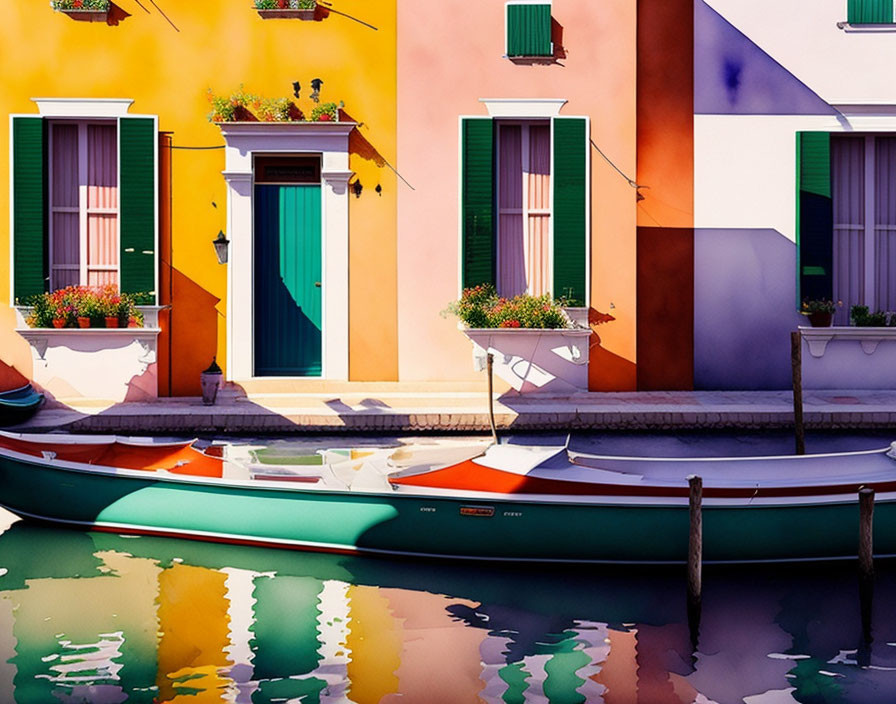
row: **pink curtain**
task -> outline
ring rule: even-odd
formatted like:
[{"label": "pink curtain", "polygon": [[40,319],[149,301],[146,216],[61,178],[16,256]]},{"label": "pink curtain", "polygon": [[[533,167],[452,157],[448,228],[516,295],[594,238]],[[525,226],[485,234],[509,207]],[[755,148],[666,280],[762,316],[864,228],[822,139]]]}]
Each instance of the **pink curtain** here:
[{"label": "pink curtain", "polygon": [[71,124],[54,124],[52,128],[51,185],[51,202],[50,223],[52,231],[51,242],[51,290],[80,283],[80,251],[78,175],[79,171],[78,156],[78,126]]},{"label": "pink curtain", "polygon": [[877,308],[881,310],[896,311],[896,137],[875,137],[876,163],[875,169],[876,188],[875,217],[875,276]]},{"label": "pink curtain", "polygon": [[550,128],[546,125],[532,125],[529,130],[529,172],[527,176],[528,186],[528,241],[527,278],[529,294],[538,295],[550,292],[550,207]]},{"label": "pink curtain", "polygon": [[834,136],[831,140],[833,219],[834,228],[833,239],[833,299],[842,301],[844,305],[835,312],[834,322],[838,325],[848,325],[849,310],[852,305],[865,304],[864,297],[865,276],[864,263],[865,235],[865,181],[864,177],[865,159],[865,137],[844,137]]},{"label": "pink curtain", "polygon": [[88,217],[87,222],[87,284],[93,286],[118,283],[118,248],[117,216],[118,200],[116,127],[111,125],[87,125],[88,172],[87,193]]},{"label": "pink curtain", "polygon": [[522,128],[518,125],[502,125],[499,129],[498,162],[498,208],[499,214],[497,260],[497,289],[500,295],[509,297],[524,293],[526,289],[526,268],[522,205],[523,201],[522,158]]}]

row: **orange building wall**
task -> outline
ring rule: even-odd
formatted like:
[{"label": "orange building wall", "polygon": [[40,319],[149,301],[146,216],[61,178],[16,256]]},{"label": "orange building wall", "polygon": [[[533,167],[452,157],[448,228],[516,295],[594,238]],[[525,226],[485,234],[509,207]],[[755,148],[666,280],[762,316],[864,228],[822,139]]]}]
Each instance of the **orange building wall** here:
[{"label": "orange building wall", "polygon": [[643,197],[638,206],[638,301],[637,324],[638,365],[638,389],[692,389],[694,376],[694,226],[693,49],[693,7],[690,0],[638,0],[637,183],[645,187],[638,190]]},{"label": "orange building wall", "polygon": [[[339,9],[320,21],[261,20],[248,0],[153,3],[117,0],[119,24],[79,22],[53,11],[47,2],[10,2],[0,28],[0,64],[4,67],[0,98],[3,113],[38,113],[31,97],[134,98],[131,114],[158,114],[160,130],[171,133],[171,228],[170,279],[160,282],[170,287],[171,390],[174,395],[199,394],[198,376],[215,354],[225,366],[226,267],[217,264],[211,241],[227,225],[223,149],[184,149],[180,148],[224,146],[219,129],[207,121],[209,89],[224,95],[244,85],[247,91],[269,97],[291,96],[293,80],[303,84],[299,106],[309,112],[310,79],[323,78],[322,101],[343,101],[351,117],[361,123],[361,140],[353,140],[350,166],[365,187],[360,198],[350,197],[350,378],[392,380],[397,373],[396,260],[396,179],[384,162],[396,163],[395,1],[340,0]],[[0,268],[0,360],[30,377],[30,348],[13,332],[14,314],[9,308],[9,270]],[[0,168],[0,221],[9,222],[9,168]],[[9,121],[0,119],[0,163],[9,165]],[[9,231],[0,228],[0,250],[9,252]],[[167,379],[160,379],[160,392],[167,393]],[[375,194],[376,183],[382,184],[382,196]]]},{"label": "orange building wall", "polygon": [[[471,367],[471,343],[457,329],[456,319],[439,315],[458,294],[458,214],[459,116],[488,114],[479,98],[568,98],[560,114],[590,117],[592,139],[618,168],[632,177],[636,168],[636,50],[636,5],[626,0],[554,0],[552,10],[565,56],[552,65],[517,65],[504,58],[504,3],[497,0],[472,4],[458,0],[428,3],[400,3],[398,19],[398,170],[414,189],[399,183],[398,226],[399,377],[403,380],[480,379]],[[616,320],[600,326],[600,339],[593,338],[589,385],[596,389],[635,389],[636,253],[636,208],[634,188],[592,149],[591,232],[591,307],[614,316]]]}]

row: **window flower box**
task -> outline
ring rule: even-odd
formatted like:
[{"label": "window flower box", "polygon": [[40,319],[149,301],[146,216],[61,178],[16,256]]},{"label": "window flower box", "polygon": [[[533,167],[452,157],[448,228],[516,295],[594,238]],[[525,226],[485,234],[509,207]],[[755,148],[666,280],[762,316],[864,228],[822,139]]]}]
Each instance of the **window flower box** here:
[{"label": "window flower box", "polygon": [[544,329],[536,328],[468,328],[462,330],[473,344],[474,369],[481,370],[485,368],[487,353],[493,353],[493,372],[520,393],[542,392],[547,393],[567,393],[588,390],[588,371],[589,341],[592,333],[590,329],[574,328]]},{"label": "window flower box", "polygon": [[316,0],[255,0],[255,8],[262,19],[291,19],[312,20],[315,14],[317,5]]},{"label": "window flower box", "polygon": [[833,326],[825,328],[800,327],[802,342],[802,382],[805,389],[824,389],[835,390],[896,388],[896,327],[873,327]]},{"label": "window flower box", "polygon": [[51,5],[53,9],[72,18],[79,21],[102,22],[107,21],[110,4],[109,0],[52,0]]}]

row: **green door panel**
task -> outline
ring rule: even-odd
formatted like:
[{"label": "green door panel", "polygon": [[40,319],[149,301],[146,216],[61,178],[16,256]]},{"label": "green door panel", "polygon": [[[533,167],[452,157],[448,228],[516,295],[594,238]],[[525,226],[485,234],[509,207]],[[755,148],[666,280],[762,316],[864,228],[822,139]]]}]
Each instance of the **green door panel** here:
[{"label": "green door panel", "polygon": [[264,185],[255,186],[254,335],[256,376],[320,376],[322,366],[321,188],[319,184],[306,185]]}]

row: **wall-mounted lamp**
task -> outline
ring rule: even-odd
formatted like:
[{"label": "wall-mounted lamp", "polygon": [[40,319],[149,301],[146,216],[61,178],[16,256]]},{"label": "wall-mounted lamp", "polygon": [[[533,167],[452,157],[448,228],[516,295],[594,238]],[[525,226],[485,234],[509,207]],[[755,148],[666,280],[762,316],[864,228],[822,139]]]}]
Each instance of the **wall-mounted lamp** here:
[{"label": "wall-mounted lamp", "polygon": [[217,237],[213,240],[216,256],[219,264],[224,264],[228,262],[228,251],[229,241],[226,237],[223,231],[219,231]]},{"label": "wall-mounted lamp", "polygon": [[377,184],[377,185],[375,188],[376,193],[381,196],[382,194],[382,186],[379,184]]},{"label": "wall-mounted lamp", "polygon": [[357,199],[362,194],[363,187],[359,179],[356,179],[351,185],[352,191]]}]

